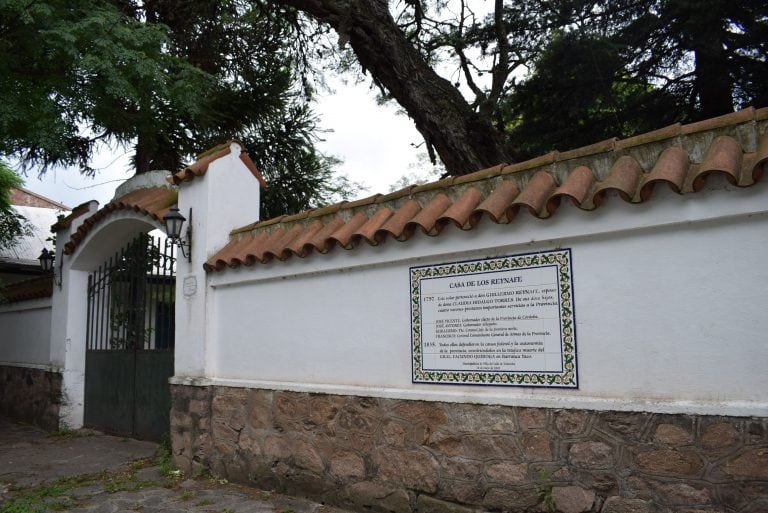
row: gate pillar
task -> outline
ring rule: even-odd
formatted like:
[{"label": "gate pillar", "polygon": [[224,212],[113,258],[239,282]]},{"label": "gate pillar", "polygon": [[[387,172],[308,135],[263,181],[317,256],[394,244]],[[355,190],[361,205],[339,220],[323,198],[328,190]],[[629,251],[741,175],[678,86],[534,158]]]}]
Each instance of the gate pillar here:
[{"label": "gate pillar", "polygon": [[[84,410],[85,344],[85,322],[86,308],[84,299],[87,294],[88,272],[72,269],[72,260],[63,256],[63,242],[56,245],[54,280],[52,300],[50,359],[53,365],[59,366],[62,370],[62,399],[59,428],[79,428],[83,426]],[[72,233],[91,215],[97,211],[99,202],[91,201],[83,206],[88,209],[85,214],[73,219],[72,223],[56,231],[56,241],[67,241]]]},{"label": "gate pillar", "polygon": [[[206,377],[211,370],[209,363],[212,357],[208,348],[214,348],[212,326],[216,322],[210,316],[208,295],[212,293],[206,285],[206,277],[203,267],[205,260],[228,243],[230,229],[250,223],[259,218],[261,176],[238,143],[232,142],[229,146],[203,158],[191,167],[176,174],[171,178],[179,187],[178,206],[181,214],[188,218],[192,208],[193,235],[191,263],[181,257],[178,262],[176,295],[175,382],[184,382],[191,379]],[[205,162],[206,168],[198,167]]]}]

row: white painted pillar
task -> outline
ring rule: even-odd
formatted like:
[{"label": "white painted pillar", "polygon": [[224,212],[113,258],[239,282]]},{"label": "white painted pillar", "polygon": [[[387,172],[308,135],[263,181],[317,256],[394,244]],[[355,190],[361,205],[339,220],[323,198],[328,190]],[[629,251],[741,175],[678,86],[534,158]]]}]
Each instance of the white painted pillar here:
[{"label": "white painted pillar", "polygon": [[68,228],[64,228],[56,233],[55,281],[53,289],[52,302],[50,356],[51,365],[62,367],[62,385],[63,401],[60,413],[60,427],[77,428],[82,427],[84,419],[84,392],[85,367],[87,288],[88,272],[71,269],[72,258],[63,254],[63,246],[69,239],[71,234],[89,217],[98,210],[98,202],[92,200],[88,205],[88,212],[74,219]]},{"label": "white painted pillar", "polygon": [[242,148],[236,143],[231,143],[230,153],[210,163],[206,174],[190,181],[179,184],[179,210],[188,220],[192,208],[192,260],[190,264],[183,257],[179,259],[177,269],[175,352],[175,378],[176,382],[197,378],[208,377],[208,348],[212,342],[212,327],[215,323],[210,306],[210,294],[203,265],[206,260],[227,243],[232,229],[257,221],[259,217],[260,193],[260,183],[240,158]]}]

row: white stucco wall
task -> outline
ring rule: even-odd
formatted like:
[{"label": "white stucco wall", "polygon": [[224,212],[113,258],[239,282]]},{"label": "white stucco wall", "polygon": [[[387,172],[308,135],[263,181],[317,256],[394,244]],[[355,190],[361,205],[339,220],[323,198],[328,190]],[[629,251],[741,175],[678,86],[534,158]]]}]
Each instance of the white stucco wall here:
[{"label": "white stucco wall", "polygon": [[196,377],[207,375],[208,334],[211,328],[207,312],[209,301],[206,277],[202,264],[218,250],[225,246],[229,239],[229,229],[258,220],[259,214],[260,184],[240,158],[242,148],[233,142],[230,146],[231,153],[211,162],[205,175],[180,184],[178,206],[181,214],[188,218],[192,209],[192,237],[191,262],[183,258],[179,259],[177,265],[175,344],[175,372],[177,376]]},{"label": "white stucco wall", "polygon": [[51,314],[51,298],[45,298],[14,303],[6,305],[0,305],[0,365],[7,365],[22,366],[47,369],[52,368],[50,357]]},{"label": "white stucco wall", "polygon": [[[768,318],[765,314],[768,280],[768,188],[764,182],[748,189],[735,189],[716,179],[707,191],[681,197],[659,186],[650,202],[631,206],[613,197],[597,211],[587,213],[565,204],[552,219],[542,221],[522,212],[512,225],[498,225],[485,221],[473,231],[459,233],[454,227],[435,239],[419,234],[405,244],[391,240],[378,247],[362,247],[350,252],[337,248],[332,253],[210,274],[206,317],[209,323],[205,378],[209,383],[421,399],[542,406],[741,415],[768,415],[768,334]],[[579,382],[579,390],[506,387],[412,384],[411,361],[409,266],[565,248],[572,248]]]}]

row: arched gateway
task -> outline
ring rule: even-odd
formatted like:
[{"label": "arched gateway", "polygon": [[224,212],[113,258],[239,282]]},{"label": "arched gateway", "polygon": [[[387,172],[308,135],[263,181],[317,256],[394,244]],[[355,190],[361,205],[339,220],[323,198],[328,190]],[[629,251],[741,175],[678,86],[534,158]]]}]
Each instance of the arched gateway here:
[{"label": "arched gateway", "polygon": [[95,203],[80,205],[69,217],[54,225],[58,240],[65,240],[56,262],[62,286],[54,293],[54,316],[65,321],[64,359],[67,363],[64,378],[65,408],[74,425],[80,424],[112,433],[147,439],[159,439],[168,434],[170,403],[168,378],[173,375],[175,288],[176,259],[174,248],[157,229],[161,227],[162,217],[176,202],[177,191],[165,182],[166,172],[155,172],[129,181],[117,191],[115,199],[97,211]]}]

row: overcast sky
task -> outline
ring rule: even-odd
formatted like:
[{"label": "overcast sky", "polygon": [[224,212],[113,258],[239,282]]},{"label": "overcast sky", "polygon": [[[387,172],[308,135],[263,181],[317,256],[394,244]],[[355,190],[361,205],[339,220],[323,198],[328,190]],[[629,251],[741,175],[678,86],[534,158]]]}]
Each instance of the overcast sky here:
[{"label": "overcast sky", "polygon": [[[417,163],[419,151],[411,145],[421,143],[420,136],[407,116],[397,113],[397,104],[382,106],[376,104],[374,92],[365,84],[345,85],[340,82],[331,83],[335,93],[322,95],[315,109],[320,120],[321,128],[329,131],[321,134],[322,140],[318,146],[323,153],[337,156],[344,161],[338,171],[367,186],[368,190],[360,193],[359,197],[388,192],[390,186],[403,176],[414,171],[408,167]],[[128,165],[130,150],[119,148],[105,149],[94,158],[94,167],[100,170],[93,179],[81,176],[76,168],[51,170],[39,180],[32,169],[25,178],[25,187],[35,192],[72,207],[95,198],[102,206],[112,198],[116,186],[133,174]]]}]

